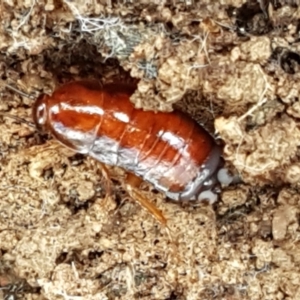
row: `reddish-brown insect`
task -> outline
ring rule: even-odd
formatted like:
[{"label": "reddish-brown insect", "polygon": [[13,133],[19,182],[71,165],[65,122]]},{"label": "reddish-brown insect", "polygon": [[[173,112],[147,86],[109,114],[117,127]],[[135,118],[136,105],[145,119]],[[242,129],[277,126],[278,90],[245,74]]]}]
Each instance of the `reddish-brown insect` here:
[{"label": "reddish-brown insect", "polygon": [[[163,192],[170,198],[174,200],[183,200],[196,199],[200,192],[207,189],[206,185],[211,184],[211,179],[218,169],[221,151],[211,136],[199,125],[192,119],[183,113],[176,111],[170,113],[145,111],[136,109],[129,99],[135,88],[129,85],[111,84],[103,87],[93,81],[81,81],[69,83],[57,89],[51,96],[43,95],[38,98],[33,109],[33,117],[37,127],[41,127],[52,134],[62,144],[80,153],[87,154],[99,161],[109,165],[119,166],[143,179],[153,184],[155,188]],[[158,216],[159,212],[153,205],[142,203],[149,210],[164,224],[165,220],[162,215]]]}]

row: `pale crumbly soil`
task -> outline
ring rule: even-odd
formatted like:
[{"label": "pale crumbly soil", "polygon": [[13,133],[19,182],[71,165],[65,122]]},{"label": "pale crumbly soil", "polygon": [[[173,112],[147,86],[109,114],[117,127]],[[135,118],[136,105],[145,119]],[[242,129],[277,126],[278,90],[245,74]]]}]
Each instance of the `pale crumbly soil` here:
[{"label": "pale crumbly soil", "polygon": [[224,157],[227,167],[240,175],[243,182],[223,189],[220,200],[216,205],[184,206],[168,201],[147,184],[142,187],[143,193],[160,208],[168,219],[169,232],[127,196],[122,187],[124,175],[123,170],[108,168],[112,188],[109,194],[109,182],[103,177],[102,166],[88,157],[77,155],[61,146],[57,142],[27,126],[8,117],[0,117],[0,159],[0,299],[254,299],[300,299],[299,195],[300,164],[299,91],[299,8],[280,0],[265,8],[264,2],[229,1],[193,1],[152,1],[66,1],[2,0],[0,4],[0,111],[31,121],[32,101],[4,87],[7,83],[35,97],[42,93],[49,93],[61,83],[75,79],[92,78],[105,82],[115,80],[128,80],[128,73],[141,80],[131,100],[144,109],[171,110],[174,104],[189,113],[213,134],[215,128],[224,145]]}]

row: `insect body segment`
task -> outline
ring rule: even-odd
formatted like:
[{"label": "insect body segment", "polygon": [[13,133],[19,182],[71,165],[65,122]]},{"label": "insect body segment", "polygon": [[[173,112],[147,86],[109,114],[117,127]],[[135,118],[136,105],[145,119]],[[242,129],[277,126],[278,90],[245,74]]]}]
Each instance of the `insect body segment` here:
[{"label": "insect body segment", "polygon": [[135,109],[129,99],[135,88],[129,85],[110,84],[103,87],[93,82],[86,82],[80,81],[67,84],[59,88],[51,96],[43,95],[36,101],[33,112],[35,122],[38,127],[43,127],[63,144],[78,152],[87,154],[106,164],[119,166],[151,183],[170,198],[176,200],[195,199],[218,169],[220,157],[220,149],[215,143],[213,138],[197,123],[182,112],[176,111],[170,113],[146,111]]}]

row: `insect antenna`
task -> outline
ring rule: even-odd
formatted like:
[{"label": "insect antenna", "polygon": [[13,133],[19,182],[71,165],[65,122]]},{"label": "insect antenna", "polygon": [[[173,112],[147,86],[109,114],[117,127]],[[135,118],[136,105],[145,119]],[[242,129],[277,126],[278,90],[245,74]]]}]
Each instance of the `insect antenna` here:
[{"label": "insect antenna", "polygon": [[[0,115],[6,117],[13,119],[21,123],[25,124],[30,127],[35,129],[38,131],[39,131],[36,127],[36,125],[32,122],[28,121],[23,118],[17,116],[4,112],[0,112]],[[33,96],[24,92],[23,92],[16,88],[10,85],[5,83],[4,86],[9,89],[22,96],[28,98],[32,100],[33,100],[37,99]]]},{"label": "insect antenna", "polygon": [[13,119],[21,123],[23,123],[30,127],[33,127],[31,128],[37,129],[34,123],[26,120],[25,119],[8,113],[4,112],[0,112],[0,115],[6,117]]},{"label": "insect antenna", "polygon": [[31,95],[21,91],[12,86],[8,84],[5,84],[5,88],[6,87],[11,90],[20,95],[26,97],[30,99],[35,100],[35,97]]}]

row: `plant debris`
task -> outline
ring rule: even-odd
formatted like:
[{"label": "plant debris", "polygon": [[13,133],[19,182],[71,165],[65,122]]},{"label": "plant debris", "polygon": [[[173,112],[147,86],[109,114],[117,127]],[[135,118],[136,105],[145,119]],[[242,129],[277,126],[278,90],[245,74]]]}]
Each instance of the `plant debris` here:
[{"label": "plant debris", "polygon": [[[31,0],[21,1],[5,0],[0,3],[1,20],[0,27],[0,160],[0,299],[82,300],[118,299],[300,299],[300,282],[298,233],[299,229],[300,136],[299,71],[300,58],[299,37],[299,5],[288,1],[182,1],[109,1]],[[6,84],[34,98],[43,93],[51,93],[55,87],[68,81],[89,78],[102,82],[138,80],[138,88],[130,99],[139,109],[170,111],[176,107],[187,112],[223,141],[225,166],[239,176],[242,181],[222,189],[219,201],[214,207],[203,204],[197,206],[172,203],[144,182],[142,192],[161,209],[168,220],[169,231],[164,228],[127,195],[122,187],[125,175],[123,170],[108,166],[110,189],[100,164],[89,157],[83,157],[65,148],[49,137],[41,134],[21,120],[10,118],[8,113],[31,123],[32,99],[6,88]]]}]

